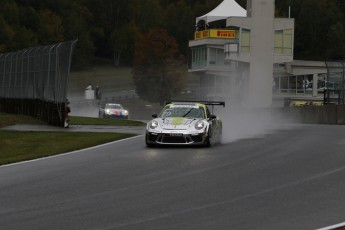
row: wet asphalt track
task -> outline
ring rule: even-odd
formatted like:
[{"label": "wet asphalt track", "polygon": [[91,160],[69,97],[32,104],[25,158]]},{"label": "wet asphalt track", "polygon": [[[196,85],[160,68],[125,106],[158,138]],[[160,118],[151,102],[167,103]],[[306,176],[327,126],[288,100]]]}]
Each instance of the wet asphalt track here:
[{"label": "wet asphalt track", "polygon": [[146,148],[142,136],[85,150],[46,159],[0,167],[0,229],[72,229],[175,230],[273,229],[286,230],[315,229],[345,221],[345,126],[301,126],[294,129],[281,131],[258,138],[248,139],[207,148]]}]

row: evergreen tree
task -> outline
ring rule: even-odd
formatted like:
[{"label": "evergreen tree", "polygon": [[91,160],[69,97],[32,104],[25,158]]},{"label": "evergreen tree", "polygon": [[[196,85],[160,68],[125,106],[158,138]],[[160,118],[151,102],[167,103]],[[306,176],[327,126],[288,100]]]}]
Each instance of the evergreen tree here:
[{"label": "evergreen tree", "polygon": [[14,46],[13,45],[12,41],[15,34],[15,33],[11,27],[0,15],[0,51],[1,53],[8,52],[10,51],[10,47]]},{"label": "evergreen tree", "polygon": [[[159,28],[167,30],[176,40],[180,53],[186,56],[188,48],[188,41],[193,39],[195,18],[204,14],[215,8],[222,0],[117,0],[24,0],[2,0],[0,10],[0,52],[9,52],[33,46],[49,44],[56,42],[79,39],[73,55],[73,66],[80,68],[86,67],[92,63],[96,57],[109,59],[116,65],[124,64],[129,65],[133,64],[134,45],[139,38],[138,33],[146,33],[152,28]],[[276,0],[276,17],[288,17],[288,7],[291,6],[291,17],[295,19],[295,59],[323,60],[328,59],[344,59],[345,4],[343,0]],[[242,7],[246,7],[247,0],[236,0]]]},{"label": "evergreen tree", "polygon": [[[299,59],[323,60],[336,58],[337,54],[333,52],[342,44],[341,31],[333,31],[337,28],[341,28],[337,25],[340,21],[342,25],[344,25],[343,18],[343,14],[336,4],[335,0],[304,0],[301,4],[297,15],[295,15],[296,20],[295,41],[295,56]],[[332,33],[333,38],[329,37]],[[338,32],[341,33],[337,35]]]}]

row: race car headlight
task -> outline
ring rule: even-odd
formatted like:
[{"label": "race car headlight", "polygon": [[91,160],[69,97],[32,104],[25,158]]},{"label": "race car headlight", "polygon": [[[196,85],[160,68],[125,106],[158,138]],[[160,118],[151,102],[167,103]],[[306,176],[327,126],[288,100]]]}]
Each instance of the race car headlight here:
[{"label": "race car headlight", "polygon": [[110,113],[110,110],[109,109],[105,109],[105,113],[108,114]]},{"label": "race car headlight", "polygon": [[205,125],[204,122],[200,121],[197,121],[195,124],[195,129],[199,130],[203,129]]},{"label": "race car headlight", "polygon": [[154,121],[151,121],[149,127],[152,129],[154,129],[158,127],[158,123],[155,119]]},{"label": "race car headlight", "polygon": [[128,115],[128,111],[126,110],[124,110],[123,113],[124,116],[127,116]]}]

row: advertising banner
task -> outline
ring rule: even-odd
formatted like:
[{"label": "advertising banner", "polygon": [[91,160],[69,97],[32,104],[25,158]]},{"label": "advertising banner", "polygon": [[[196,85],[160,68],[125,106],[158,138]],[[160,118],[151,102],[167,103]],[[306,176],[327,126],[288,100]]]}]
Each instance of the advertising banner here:
[{"label": "advertising banner", "polygon": [[200,31],[195,32],[195,40],[199,39],[212,38],[213,38],[232,39],[237,38],[237,31],[235,30],[223,30],[212,29],[208,30]]}]

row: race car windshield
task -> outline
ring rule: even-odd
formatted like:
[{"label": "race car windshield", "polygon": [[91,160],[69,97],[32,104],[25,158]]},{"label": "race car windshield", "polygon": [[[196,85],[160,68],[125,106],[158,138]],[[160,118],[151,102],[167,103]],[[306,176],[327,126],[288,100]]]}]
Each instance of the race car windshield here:
[{"label": "race car windshield", "polygon": [[108,106],[107,104],[105,108],[108,109],[122,109],[124,108],[120,105],[113,104],[109,104]]},{"label": "race car windshield", "polygon": [[200,118],[204,119],[205,118],[204,113],[202,108],[194,107],[167,107],[161,112],[160,116],[161,118],[172,117],[181,117],[196,118]]}]

